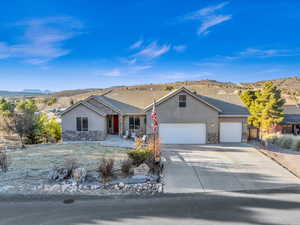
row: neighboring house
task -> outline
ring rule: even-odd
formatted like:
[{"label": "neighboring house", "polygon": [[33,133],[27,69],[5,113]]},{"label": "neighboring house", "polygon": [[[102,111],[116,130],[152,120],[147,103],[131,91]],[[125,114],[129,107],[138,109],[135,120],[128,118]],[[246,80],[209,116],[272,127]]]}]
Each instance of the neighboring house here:
[{"label": "neighboring house", "polygon": [[298,105],[285,105],[284,107],[284,111],[285,117],[283,121],[280,125],[282,133],[287,134],[289,134],[300,135],[300,106]]},{"label": "neighboring house", "polygon": [[[159,123],[159,133],[162,144],[197,144],[227,142],[242,142],[247,141],[248,135],[247,119],[248,115],[248,111],[243,105],[205,96],[199,95],[185,88],[180,88],[164,96],[156,101],[156,107]],[[90,140],[104,140],[107,134],[116,134],[121,136],[127,134],[143,135],[152,133],[151,120],[150,116],[153,105],[141,107],[144,103],[153,101],[153,97],[150,92],[142,97],[137,95],[133,97],[125,99],[122,95],[117,97],[113,94],[96,96],[92,96],[71,106],[62,113],[63,141]],[[134,103],[135,99],[139,103],[139,107]]]}]

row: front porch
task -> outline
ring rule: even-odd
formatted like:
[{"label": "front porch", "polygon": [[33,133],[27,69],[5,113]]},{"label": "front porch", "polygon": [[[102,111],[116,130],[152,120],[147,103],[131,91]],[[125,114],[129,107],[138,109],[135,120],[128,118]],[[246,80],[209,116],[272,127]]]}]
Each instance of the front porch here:
[{"label": "front porch", "polygon": [[107,124],[107,133],[108,135],[131,136],[133,137],[140,136],[144,135],[146,132],[146,116],[144,115],[128,115],[112,114],[106,116]]}]

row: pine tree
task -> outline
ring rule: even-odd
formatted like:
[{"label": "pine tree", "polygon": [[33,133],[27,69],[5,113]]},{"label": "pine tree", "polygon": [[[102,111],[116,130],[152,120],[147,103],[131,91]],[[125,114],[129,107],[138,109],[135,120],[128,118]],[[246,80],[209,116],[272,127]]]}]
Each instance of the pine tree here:
[{"label": "pine tree", "polygon": [[281,91],[271,82],[267,82],[263,84],[262,89],[257,91],[249,90],[246,91],[241,94],[241,98],[244,103],[247,107],[249,111],[250,115],[248,118],[248,124],[260,129],[260,130],[265,131],[277,124],[281,122],[284,118],[283,110],[282,106],[284,105],[285,101],[281,96]]},{"label": "pine tree", "polygon": [[285,101],[281,96],[281,91],[271,82],[266,82],[263,86],[261,91],[259,92],[258,93],[256,101],[257,103],[257,107],[258,107],[257,111],[260,115],[259,120],[260,118],[260,128],[265,131],[267,130],[274,125],[279,123],[283,121],[284,117],[283,108],[282,108],[285,102]]}]

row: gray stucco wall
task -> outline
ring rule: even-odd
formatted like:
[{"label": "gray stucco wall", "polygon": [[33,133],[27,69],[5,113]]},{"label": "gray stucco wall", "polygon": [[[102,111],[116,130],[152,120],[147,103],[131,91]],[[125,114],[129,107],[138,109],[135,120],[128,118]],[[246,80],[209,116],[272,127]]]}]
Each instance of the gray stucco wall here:
[{"label": "gray stucco wall", "polygon": [[248,128],[247,121],[247,117],[220,117],[219,120],[220,124],[222,122],[241,122],[242,124],[242,142],[247,142],[248,134]]},{"label": "gray stucco wall", "polygon": [[[206,104],[201,102],[192,96],[188,94],[184,91],[181,91],[156,107],[156,109],[158,116],[159,123],[205,123],[207,128],[207,143],[218,143],[218,132],[219,128],[218,121],[218,112],[214,109]],[[147,126],[146,130],[147,134],[152,134],[151,119],[151,110],[146,112]],[[178,95],[182,95],[180,94],[184,94],[188,97],[186,97],[187,104],[185,108],[178,107],[179,101]]]},{"label": "gray stucco wall", "polygon": [[[62,122],[63,140],[65,141],[72,140],[72,141],[76,139],[76,134],[79,141],[84,139],[91,140],[98,140],[102,139],[103,140],[106,136],[106,131],[107,127],[106,122],[106,118],[98,114],[93,111],[82,105],[79,105],[66,113],[62,116]],[[88,127],[89,131],[78,132],[76,126],[76,117],[88,117]]]}]

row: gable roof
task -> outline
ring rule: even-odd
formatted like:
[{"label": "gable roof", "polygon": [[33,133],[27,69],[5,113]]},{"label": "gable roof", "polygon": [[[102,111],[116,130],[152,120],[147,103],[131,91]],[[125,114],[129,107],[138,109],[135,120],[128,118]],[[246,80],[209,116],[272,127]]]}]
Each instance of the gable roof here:
[{"label": "gable roof", "polygon": [[248,109],[245,107],[241,105],[230,103],[222,100],[209,97],[205,96],[201,96],[201,98],[202,98],[211,104],[217,107],[223,111],[219,113],[221,114],[219,115],[226,116],[243,116],[247,117],[249,114]]},{"label": "gable roof", "polygon": [[99,101],[104,102],[111,106],[113,109],[117,109],[121,114],[143,114],[143,110],[137,107],[127,104],[123,102],[118,101],[111,98],[109,98],[105,96],[101,95],[102,96],[95,96],[95,99]]},{"label": "gable roof", "polygon": [[[200,96],[196,94],[195,94],[189,90],[184,87],[182,87],[178,89],[173,91],[166,95],[156,101],[156,105],[159,105],[182,91],[183,91],[195,98],[199,101],[205,104],[219,112],[222,112],[222,110],[215,106],[211,104],[204,99]],[[153,104],[154,103],[152,103],[144,109],[144,111],[148,111],[152,108]]]},{"label": "gable roof", "polygon": [[[151,92],[146,90],[122,90],[121,92],[115,91],[105,93],[101,95],[93,95],[82,101],[81,102],[82,104],[86,103],[86,106],[103,115],[109,113],[99,109],[99,105],[102,104],[110,109],[116,113],[125,115],[136,114],[144,114],[152,108],[153,104],[153,96]],[[206,94],[202,95],[196,94],[186,88],[183,87],[170,92],[158,90],[153,94],[157,97],[160,97],[156,103],[160,104],[178,93],[182,91],[192,96],[201,102],[218,111],[220,116],[236,116],[247,117],[249,114],[247,108],[243,104],[239,96],[233,93],[231,94],[221,95],[217,93],[215,95],[208,97]],[[63,111],[62,115],[66,112],[74,108],[76,104]],[[90,101],[92,99],[96,102]],[[99,104],[95,104],[98,102]]]},{"label": "gable roof", "polygon": [[82,101],[80,101],[74,104],[62,112],[61,111],[60,116],[62,116],[73,109],[79,106],[80,105],[82,105],[93,111],[98,114],[102,116],[106,116],[107,115],[98,109],[98,108],[84,100]]}]

